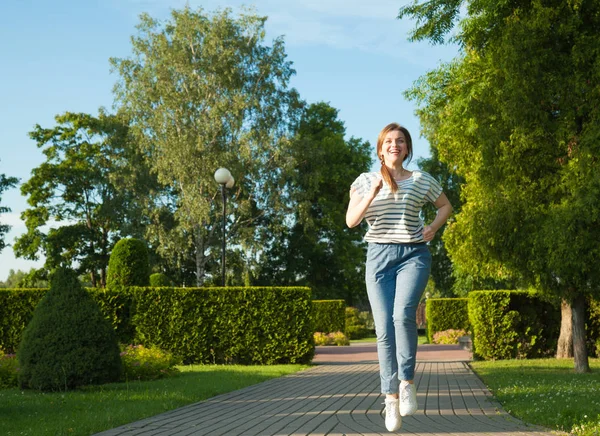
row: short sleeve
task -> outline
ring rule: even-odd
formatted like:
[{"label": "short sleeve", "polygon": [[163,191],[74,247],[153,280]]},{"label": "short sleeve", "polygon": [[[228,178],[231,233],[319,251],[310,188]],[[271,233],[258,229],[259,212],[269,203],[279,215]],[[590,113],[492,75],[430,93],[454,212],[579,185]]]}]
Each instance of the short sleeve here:
[{"label": "short sleeve", "polygon": [[366,173],[361,173],[363,174],[359,175],[351,185],[350,190],[355,189],[358,194],[362,197],[363,197],[370,187],[370,183],[367,176],[366,177]]},{"label": "short sleeve", "polygon": [[425,197],[428,202],[434,203],[439,197],[443,193],[443,189],[439,182],[435,178],[428,174],[427,175],[427,179],[429,183],[429,188]]}]

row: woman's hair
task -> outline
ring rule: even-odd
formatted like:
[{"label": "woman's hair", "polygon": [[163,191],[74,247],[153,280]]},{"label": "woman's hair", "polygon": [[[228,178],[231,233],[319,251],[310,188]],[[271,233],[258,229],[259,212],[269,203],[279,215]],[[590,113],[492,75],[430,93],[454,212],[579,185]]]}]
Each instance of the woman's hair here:
[{"label": "woman's hair", "polygon": [[407,129],[401,126],[397,123],[390,123],[380,131],[377,142],[377,155],[381,163],[381,173],[384,181],[389,185],[392,192],[397,193],[398,187],[396,182],[385,165],[382,150],[383,143],[387,134],[392,131],[401,131],[405,136],[407,148],[407,154],[402,161],[411,161],[413,154],[412,140],[410,134]]}]

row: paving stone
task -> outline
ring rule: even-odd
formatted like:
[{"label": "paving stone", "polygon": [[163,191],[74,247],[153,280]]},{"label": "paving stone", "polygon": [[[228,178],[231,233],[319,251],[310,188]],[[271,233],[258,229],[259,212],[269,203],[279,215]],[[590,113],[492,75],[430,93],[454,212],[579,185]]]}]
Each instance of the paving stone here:
[{"label": "paving stone", "polygon": [[[265,382],[97,434],[97,436],[187,436],[195,435],[290,436],[374,436],[389,435],[384,426],[383,409],[384,396],[379,391],[379,374],[377,361],[343,362],[336,360],[329,363],[320,364],[305,371]],[[403,427],[397,434],[425,436],[447,435],[464,436],[508,436],[525,435],[548,436],[557,434],[539,427],[527,425],[504,411],[482,382],[470,369],[467,362],[448,359],[429,360],[417,361],[415,378],[419,411],[413,416],[403,418]]]}]

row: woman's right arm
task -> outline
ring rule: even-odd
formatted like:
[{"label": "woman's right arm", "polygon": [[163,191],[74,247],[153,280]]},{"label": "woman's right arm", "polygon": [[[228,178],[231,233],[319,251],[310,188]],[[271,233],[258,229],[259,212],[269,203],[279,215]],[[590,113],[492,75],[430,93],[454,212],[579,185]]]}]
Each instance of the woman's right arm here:
[{"label": "woman's right arm", "polygon": [[381,178],[377,177],[371,184],[371,188],[367,193],[365,197],[361,197],[354,187],[350,193],[350,200],[346,216],[346,222],[348,227],[352,228],[359,225],[371,203],[381,188],[383,182]]}]

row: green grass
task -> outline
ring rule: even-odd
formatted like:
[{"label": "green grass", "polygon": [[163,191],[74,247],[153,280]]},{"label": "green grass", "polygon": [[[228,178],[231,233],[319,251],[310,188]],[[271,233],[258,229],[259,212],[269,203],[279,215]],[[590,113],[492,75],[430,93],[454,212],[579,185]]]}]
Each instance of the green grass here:
[{"label": "green grass", "polygon": [[[354,340],[350,340],[350,343],[372,343],[376,342],[376,337],[374,336],[370,336],[370,337],[359,339]],[[423,344],[427,344],[427,337],[425,336],[420,335],[418,338],[418,343],[419,345]]]},{"label": "green grass", "polygon": [[41,393],[16,389],[0,390],[0,434],[5,436],[22,435],[40,436],[79,435],[89,435],[189,404],[277,377],[293,373],[309,367],[305,365],[251,366],[193,365],[178,368],[183,372],[173,377],[156,381],[120,383],[91,387],[64,393]]},{"label": "green grass", "polygon": [[600,435],[600,359],[590,359],[591,373],[575,374],[573,370],[573,361],[569,359],[538,359],[534,360],[513,360],[489,362],[472,362],[471,366],[501,403],[507,412],[527,422],[544,426],[551,429],[565,431],[575,435]]}]

